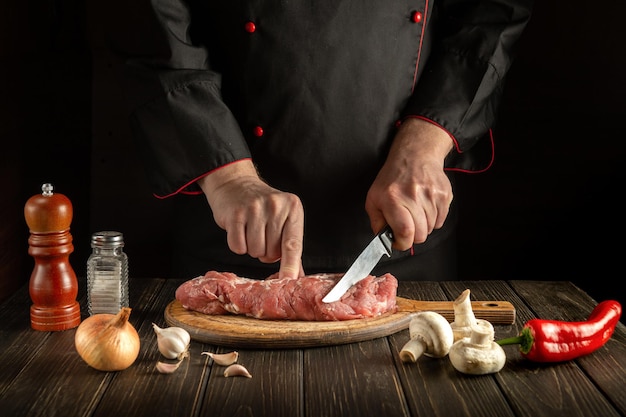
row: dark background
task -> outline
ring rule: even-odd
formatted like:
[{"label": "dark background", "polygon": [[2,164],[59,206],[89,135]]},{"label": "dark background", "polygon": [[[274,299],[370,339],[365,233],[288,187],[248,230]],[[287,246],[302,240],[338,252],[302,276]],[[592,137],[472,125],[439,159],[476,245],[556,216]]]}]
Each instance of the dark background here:
[{"label": "dark background", "polygon": [[[555,0],[536,1],[534,15],[520,44],[518,56],[510,73],[498,124],[495,128],[496,156],[494,167],[486,173],[461,176],[456,197],[462,204],[459,244],[461,278],[469,280],[494,279],[571,280],[600,301],[610,297],[626,303],[622,282],[624,217],[620,209],[624,179],[623,169],[626,110],[624,67],[626,63],[624,19],[626,4],[623,0],[600,0],[591,4],[577,0],[564,4]],[[84,276],[91,232],[108,229],[124,232],[132,277],[168,276],[169,202],[152,198],[124,119],[119,91],[112,77],[112,61],[99,37],[99,17],[86,0],[25,0],[0,4],[0,79],[2,84],[0,122],[0,300],[27,281],[34,263],[28,254],[28,232],[22,208],[29,197],[40,192],[42,182],[53,182],[56,191],[69,197],[75,207],[72,228],[75,250],[69,258],[79,278]]]}]

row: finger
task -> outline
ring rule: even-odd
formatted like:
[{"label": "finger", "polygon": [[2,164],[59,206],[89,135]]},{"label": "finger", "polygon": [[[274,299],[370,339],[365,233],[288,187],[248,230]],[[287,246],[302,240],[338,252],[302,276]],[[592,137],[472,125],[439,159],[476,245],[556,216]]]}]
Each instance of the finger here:
[{"label": "finger", "polygon": [[301,261],[302,251],[302,241],[292,238],[283,242],[283,255],[281,258],[281,262],[279,272],[279,278],[296,278],[301,275],[302,269]]},{"label": "finger", "polygon": [[444,207],[440,207],[438,211],[437,212],[436,223],[435,221],[434,229],[440,229],[444,224],[447,217],[449,213],[449,205]]},{"label": "finger", "polygon": [[265,252],[264,256],[259,258],[262,262],[271,263],[276,262],[281,259],[282,233],[284,226],[284,221],[281,219],[275,219],[266,225],[265,234]]},{"label": "finger", "polygon": [[396,211],[395,217],[394,215],[389,215],[389,225],[392,229],[393,235],[393,246],[395,249],[403,251],[409,249],[414,244],[415,228],[415,224],[410,212],[406,209]]},{"label": "finger", "polygon": [[304,222],[300,215],[295,215],[295,218],[288,218],[283,231],[281,249],[281,262],[279,272],[279,278],[296,278],[303,273],[302,262],[303,234]]},{"label": "finger", "polygon": [[267,217],[263,207],[263,203],[257,200],[249,203],[246,212],[247,223],[246,226],[246,236],[247,252],[251,257],[258,258],[266,257],[266,231]]},{"label": "finger", "polygon": [[436,222],[434,226],[435,229],[439,229],[444,226],[445,221],[449,214],[451,205],[453,200],[452,194],[450,193],[445,200],[441,202],[438,205],[437,217]]},{"label": "finger", "polygon": [[246,230],[246,234],[247,252],[251,257],[258,258],[267,257],[266,246],[266,241],[265,228],[261,221],[253,221],[248,223]]},{"label": "finger", "polygon": [[420,208],[413,213],[414,230],[413,235],[413,243],[418,244],[424,243],[432,230],[431,226],[429,224],[427,213],[422,209]]},{"label": "finger", "polygon": [[370,209],[366,204],[366,211],[368,214],[370,221],[370,225],[373,233],[376,234],[382,230],[388,223],[383,214],[380,210],[372,208]]},{"label": "finger", "polygon": [[241,221],[235,221],[226,227],[228,248],[229,247],[231,251],[237,254],[242,255],[247,253],[246,236],[245,228],[245,223]]}]

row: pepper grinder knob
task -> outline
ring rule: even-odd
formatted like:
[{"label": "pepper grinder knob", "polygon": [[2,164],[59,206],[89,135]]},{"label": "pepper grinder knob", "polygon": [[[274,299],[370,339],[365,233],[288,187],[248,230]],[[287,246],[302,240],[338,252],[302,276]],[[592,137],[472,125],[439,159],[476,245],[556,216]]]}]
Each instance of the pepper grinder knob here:
[{"label": "pepper grinder knob", "polygon": [[24,216],[30,232],[28,253],[34,258],[35,264],[29,283],[29,293],[33,303],[30,308],[31,326],[34,330],[55,331],[70,329],[78,326],[81,320],[80,306],[76,299],[78,292],[78,282],[74,271],[69,261],[69,256],[74,250],[70,228],[73,215],[73,207],[71,202],[64,194],[54,193],[52,184],[46,183],[42,185],[42,193],[33,196],[25,203]]}]

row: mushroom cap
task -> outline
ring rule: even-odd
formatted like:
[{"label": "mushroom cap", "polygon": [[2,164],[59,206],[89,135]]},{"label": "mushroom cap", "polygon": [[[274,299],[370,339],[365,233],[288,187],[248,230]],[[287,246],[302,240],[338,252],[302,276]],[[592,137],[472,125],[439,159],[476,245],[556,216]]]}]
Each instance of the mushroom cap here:
[{"label": "mushroom cap", "polygon": [[424,354],[431,357],[443,357],[447,355],[454,341],[454,337],[452,329],[447,319],[440,314],[432,311],[424,311],[416,314],[411,320],[409,326],[410,339],[419,338],[426,346]]}]

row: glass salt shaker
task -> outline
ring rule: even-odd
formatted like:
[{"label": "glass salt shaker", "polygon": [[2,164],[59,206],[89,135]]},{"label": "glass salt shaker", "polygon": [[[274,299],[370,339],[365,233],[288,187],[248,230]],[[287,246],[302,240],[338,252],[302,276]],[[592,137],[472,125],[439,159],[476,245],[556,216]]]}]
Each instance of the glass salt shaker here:
[{"label": "glass salt shaker", "polygon": [[92,253],[87,262],[87,274],[88,308],[89,315],[101,313],[117,314],[121,308],[129,306],[129,297],[128,256],[123,252],[124,242],[123,233],[112,231],[101,231],[93,234],[91,241]]}]

